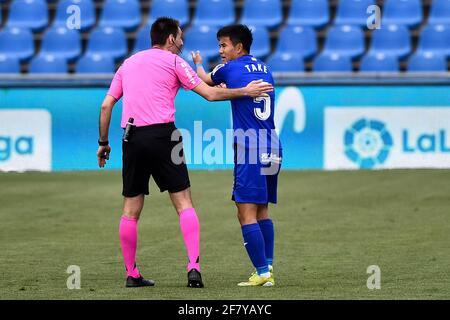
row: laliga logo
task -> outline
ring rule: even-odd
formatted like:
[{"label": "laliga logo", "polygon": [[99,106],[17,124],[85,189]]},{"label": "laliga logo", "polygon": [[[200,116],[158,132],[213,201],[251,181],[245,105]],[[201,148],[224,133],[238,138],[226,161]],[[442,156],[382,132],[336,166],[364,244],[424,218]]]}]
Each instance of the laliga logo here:
[{"label": "laliga logo", "polygon": [[383,122],[376,120],[370,120],[362,118],[354,123],[350,128],[346,130],[344,134],[345,154],[351,161],[359,165],[360,168],[369,169],[385,162],[393,145],[393,141]]},{"label": "laliga logo", "polygon": [[18,155],[22,156],[27,155],[33,155],[34,141],[33,137],[29,136],[20,136],[15,139],[10,136],[0,136],[0,162],[9,160],[14,152]]}]

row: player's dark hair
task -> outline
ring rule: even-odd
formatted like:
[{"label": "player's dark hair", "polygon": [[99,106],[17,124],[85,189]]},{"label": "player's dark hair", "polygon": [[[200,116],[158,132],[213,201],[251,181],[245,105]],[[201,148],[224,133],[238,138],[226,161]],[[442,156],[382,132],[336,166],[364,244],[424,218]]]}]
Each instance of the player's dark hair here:
[{"label": "player's dark hair", "polygon": [[178,32],[179,25],[179,21],[176,20],[169,17],[160,17],[152,24],[150,33],[151,39],[151,45],[165,45],[166,41],[171,34],[175,37],[177,36]]},{"label": "player's dark hair", "polygon": [[240,24],[236,24],[234,25],[229,25],[221,28],[217,33],[217,39],[224,37],[229,37],[235,47],[240,42],[243,46],[244,50],[250,53],[250,49],[253,41],[252,31],[247,26]]}]

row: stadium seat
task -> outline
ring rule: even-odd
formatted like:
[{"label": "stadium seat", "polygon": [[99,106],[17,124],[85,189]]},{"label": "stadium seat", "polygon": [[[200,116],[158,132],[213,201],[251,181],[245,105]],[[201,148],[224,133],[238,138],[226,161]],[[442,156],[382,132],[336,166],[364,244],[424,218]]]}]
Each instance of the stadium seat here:
[{"label": "stadium seat", "polygon": [[65,59],[51,55],[42,55],[40,54],[32,59],[29,65],[28,73],[67,73],[68,69],[67,63]]},{"label": "stadium seat", "polygon": [[421,53],[430,51],[436,54],[445,56],[450,59],[450,25],[437,25],[428,25],[422,30],[419,42],[417,51]]},{"label": "stadium seat", "polygon": [[436,54],[432,52],[424,52],[422,53],[417,53],[412,56],[409,60],[408,67],[408,72],[447,72],[447,62],[445,57],[441,55]]},{"label": "stadium seat", "polygon": [[340,0],[339,3],[335,20],[335,24],[340,24],[357,25],[363,27],[367,27],[367,21],[370,15],[367,11],[368,7],[377,3],[375,0]]},{"label": "stadium seat", "polygon": [[399,72],[399,61],[397,57],[392,55],[388,55],[381,53],[376,54],[367,54],[361,59],[360,70],[362,72]]},{"label": "stadium seat", "polygon": [[203,25],[198,25],[190,28],[184,35],[184,41],[183,58],[187,61],[192,65],[193,63],[192,58],[190,52],[199,50],[203,58],[204,63],[206,68],[208,62],[215,58],[219,55],[219,48],[216,36],[217,29],[214,27]]},{"label": "stadium seat", "polygon": [[364,34],[360,27],[348,25],[337,25],[339,26],[334,26],[330,29],[329,29],[325,43],[324,52],[325,55],[329,55],[335,53],[341,56],[348,56],[353,59],[357,58],[363,54],[365,49],[365,45]]},{"label": "stadium seat", "polygon": [[430,12],[428,22],[430,24],[445,24],[450,25],[450,0],[433,0],[431,4]]},{"label": "stadium seat", "polygon": [[252,32],[253,38],[253,42],[251,48],[251,52],[250,52],[253,56],[258,58],[264,60],[270,52],[270,38],[268,30],[266,28],[262,27],[249,26],[249,27]]},{"label": "stadium seat", "polygon": [[240,23],[257,27],[266,27],[270,29],[274,29],[281,24],[283,18],[282,13],[281,0],[246,0],[244,3],[241,22]]},{"label": "stadium seat", "polygon": [[40,32],[47,26],[48,22],[48,11],[47,4],[45,0],[14,0],[10,5],[10,10],[8,19],[7,26],[12,27],[28,28],[35,32]]},{"label": "stadium seat", "polygon": [[349,56],[344,56],[337,54],[321,54],[315,59],[313,67],[313,72],[352,72],[352,62]]},{"label": "stadium seat", "polygon": [[77,63],[76,68],[76,73],[115,73],[115,66],[113,58],[107,56],[103,56],[98,54],[94,54],[92,55],[85,55],[80,58]]},{"label": "stadium seat", "polygon": [[383,24],[399,24],[404,25],[410,28],[414,28],[418,26],[422,21],[423,17],[423,13],[422,4],[421,0],[386,0],[384,3],[382,21]]},{"label": "stadium seat", "polygon": [[5,73],[20,73],[20,64],[19,59],[9,56],[2,54],[0,54],[0,74]]},{"label": "stadium seat", "polygon": [[49,30],[44,34],[40,54],[43,55],[53,55],[65,59],[69,62],[72,62],[78,58],[81,53],[81,40],[79,32],[76,30],[67,29],[66,27],[61,26],[59,27],[54,27]]},{"label": "stadium seat", "polygon": [[149,18],[147,23],[150,25],[159,17],[165,16],[169,16],[179,21],[182,28],[186,26],[189,22],[189,7],[188,0],[153,0],[149,13]]},{"label": "stadium seat", "polygon": [[138,27],[141,22],[141,17],[140,4],[138,0],[106,0],[103,5],[103,10],[101,15],[99,24],[101,27],[105,27],[122,28],[126,31],[134,31]]},{"label": "stadium seat", "polygon": [[24,28],[10,27],[6,27],[0,31],[0,51],[3,55],[14,57],[18,59],[22,62],[29,60],[33,56],[35,48],[34,46],[33,35],[29,29]]},{"label": "stadium seat", "polygon": [[369,52],[372,55],[380,54],[391,55],[395,56],[401,59],[405,58],[411,51],[411,38],[409,30],[407,27],[400,25],[385,25],[381,28],[376,30],[375,29],[372,35],[372,41],[371,46]]},{"label": "stadium seat", "polygon": [[151,47],[150,36],[150,26],[148,25],[144,25],[137,33],[134,46],[133,53],[133,54],[143,50],[149,49]]},{"label": "stadium seat", "polygon": [[112,57],[116,61],[124,58],[128,51],[126,36],[123,30],[119,28],[103,27],[98,27],[91,32],[87,47],[86,54],[98,54]]},{"label": "stadium seat", "polygon": [[328,23],[329,19],[329,9],[328,0],[292,0],[290,12],[287,21],[288,25],[298,26],[299,25],[312,27],[316,29],[321,29]]},{"label": "stadium seat", "polygon": [[271,56],[267,61],[267,65],[272,72],[304,72],[304,61],[302,57],[298,55],[293,55],[289,53],[280,53]]},{"label": "stadium seat", "polygon": [[[74,5],[79,7],[80,17],[80,31],[84,32],[92,28],[96,22],[96,17],[95,8],[93,0],[62,0],[57,4],[56,14],[53,26],[67,26],[68,18],[70,23],[74,23],[75,21],[69,18],[73,15],[75,11],[71,10],[70,6]],[[69,9],[69,13],[67,12]]]},{"label": "stadium seat", "polygon": [[278,54],[283,54],[287,53],[293,56],[298,55],[302,57],[302,59],[308,59],[312,57],[317,51],[317,40],[315,31],[311,28],[306,26],[288,26],[281,31],[278,40],[278,42],[275,53]]},{"label": "stadium seat", "polygon": [[235,21],[235,17],[234,0],[198,0],[195,13],[193,20],[193,25],[207,25],[219,27],[226,25],[231,24]]}]

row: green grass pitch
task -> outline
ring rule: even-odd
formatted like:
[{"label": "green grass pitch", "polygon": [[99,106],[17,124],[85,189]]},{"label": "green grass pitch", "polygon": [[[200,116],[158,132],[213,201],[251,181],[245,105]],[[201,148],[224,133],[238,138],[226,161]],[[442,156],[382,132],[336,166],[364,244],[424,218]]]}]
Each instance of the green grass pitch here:
[{"label": "green grass pitch", "polygon": [[[153,183],[140,222],[137,261],[144,276],[155,279],[156,287],[124,289],[124,271],[118,235],[118,227],[122,204],[120,171],[102,171],[61,173],[0,173],[0,299],[283,299],[450,299],[450,293],[450,170],[394,170],[390,171],[352,171],[348,172],[282,171],[279,183],[279,204],[269,209],[276,227],[275,268],[276,287],[241,288],[235,285],[247,278],[253,270],[244,248],[234,205],[230,198],[232,171],[191,171],[192,193],[201,224],[201,260],[205,289],[186,289],[186,255],[177,217],[169,201],[167,193],[159,193]],[[81,290],[67,290],[67,267],[74,264],[81,268]],[[381,272],[381,289],[369,290],[366,285],[369,275],[366,268],[371,265],[379,265]]]}]

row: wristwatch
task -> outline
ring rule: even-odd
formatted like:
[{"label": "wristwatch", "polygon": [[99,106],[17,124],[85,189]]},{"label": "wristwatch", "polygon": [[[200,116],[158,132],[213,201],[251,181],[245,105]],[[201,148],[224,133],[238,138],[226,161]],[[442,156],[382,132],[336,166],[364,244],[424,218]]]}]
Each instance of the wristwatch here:
[{"label": "wristwatch", "polygon": [[109,145],[109,141],[108,140],[104,141],[100,141],[100,138],[98,141],[99,146],[108,146]]}]

